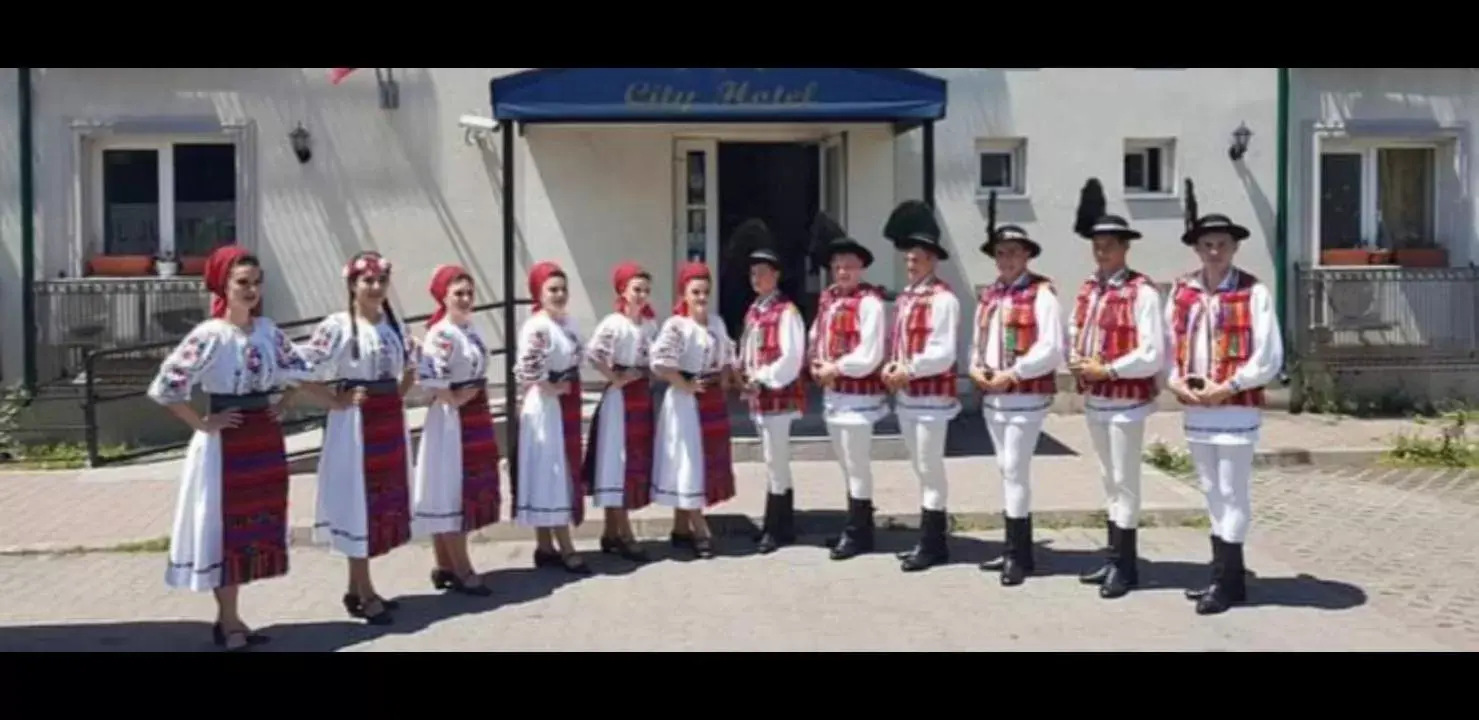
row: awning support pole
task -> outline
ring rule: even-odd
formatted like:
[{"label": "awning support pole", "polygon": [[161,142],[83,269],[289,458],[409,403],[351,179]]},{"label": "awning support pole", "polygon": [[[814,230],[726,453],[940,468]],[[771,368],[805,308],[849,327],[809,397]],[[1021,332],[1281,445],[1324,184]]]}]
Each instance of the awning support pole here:
[{"label": "awning support pole", "polygon": [[518,330],[516,326],[515,251],[516,230],[515,223],[514,132],[513,121],[505,120],[501,122],[502,149],[501,157],[502,163],[503,279],[503,293],[504,361],[506,446],[502,453],[508,460],[510,483],[516,487],[518,475],[518,390],[515,376]]},{"label": "awning support pole", "polygon": [[933,209],[935,204],[935,121],[926,121],[923,125],[922,200]]}]

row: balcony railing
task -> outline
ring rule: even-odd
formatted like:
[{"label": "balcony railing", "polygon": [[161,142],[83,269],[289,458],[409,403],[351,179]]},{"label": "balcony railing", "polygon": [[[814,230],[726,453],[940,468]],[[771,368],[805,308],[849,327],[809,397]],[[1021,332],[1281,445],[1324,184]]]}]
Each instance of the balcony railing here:
[{"label": "balcony railing", "polygon": [[[200,278],[110,278],[49,280],[35,282],[38,335],[37,356],[38,378],[43,384],[84,383],[85,357],[90,353],[113,348],[135,347],[179,340],[207,315],[209,296]],[[170,347],[112,355],[95,367],[94,383],[132,385],[148,381]]]},{"label": "balcony railing", "polygon": [[1297,354],[1302,358],[1328,364],[1403,366],[1418,363],[1425,365],[1466,364],[1479,362],[1479,268],[1322,268],[1299,266],[1295,274],[1295,302],[1291,335]]}]

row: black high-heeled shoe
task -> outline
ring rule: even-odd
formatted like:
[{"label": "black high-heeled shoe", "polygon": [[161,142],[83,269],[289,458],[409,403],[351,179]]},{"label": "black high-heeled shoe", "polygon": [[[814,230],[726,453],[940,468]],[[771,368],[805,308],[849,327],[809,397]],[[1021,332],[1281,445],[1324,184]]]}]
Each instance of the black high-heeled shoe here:
[{"label": "black high-heeled shoe", "polygon": [[383,626],[394,623],[390,612],[392,608],[391,602],[377,598],[381,607],[380,611],[372,615],[365,613],[365,603],[361,601],[359,597],[353,594],[345,594],[342,599],[346,611],[351,617],[364,620],[371,625]]},{"label": "black high-heeled shoe", "polygon": [[[492,594],[492,590],[480,582],[470,583],[463,579],[451,574],[451,583],[448,588],[455,593],[477,597],[486,597]],[[475,573],[473,578],[477,579]]]},{"label": "black high-heeled shoe", "polygon": [[617,537],[607,537],[603,536],[600,541],[601,553],[606,554],[614,554],[626,560],[640,564],[649,561],[649,555],[634,546],[623,538]]},{"label": "black high-heeled shoe", "polygon": [[692,545],[693,552],[698,559],[711,559],[715,557],[716,553],[712,536],[709,537],[695,538]]},{"label": "black high-heeled shoe", "polygon": [[457,579],[455,574],[450,571],[438,568],[431,571],[430,576],[430,580],[434,589],[439,590],[444,590],[452,588]]},{"label": "black high-heeled shoe", "polygon": [[244,635],[245,643],[239,647],[227,648],[227,651],[234,652],[242,651],[254,646],[265,644],[271,639],[266,636],[250,631],[240,631],[232,633],[225,632],[221,624],[215,623],[212,627],[212,634],[213,642],[216,646],[225,647],[230,636],[235,635]]}]

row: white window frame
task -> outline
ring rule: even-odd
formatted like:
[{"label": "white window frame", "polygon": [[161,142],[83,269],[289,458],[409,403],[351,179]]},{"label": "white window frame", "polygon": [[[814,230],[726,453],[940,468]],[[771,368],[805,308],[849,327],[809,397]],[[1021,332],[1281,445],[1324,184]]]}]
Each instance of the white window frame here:
[{"label": "white window frame", "polygon": [[[1131,138],[1125,140],[1121,168],[1125,157],[1132,155],[1141,155],[1148,169],[1151,162],[1147,150],[1155,149],[1160,152],[1159,170],[1163,188],[1157,190],[1144,187],[1122,187],[1126,198],[1151,198],[1160,199],[1177,196],[1180,179],[1176,175],[1176,142],[1174,138]],[[1123,183],[1123,170],[1120,171],[1121,183]]]},{"label": "white window frame", "polygon": [[1439,209],[1441,205],[1441,187],[1439,171],[1443,147],[1440,142],[1429,140],[1386,138],[1368,138],[1345,136],[1326,136],[1318,143],[1313,171],[1315,186],[1314,202],[1311,207],[1315,256],[1317,260],[1324,250],[1320,222],[1323,181],[1320,160],[1326,155],[1359,155],[1361,159],[1361,183],[1360,216],[1362,242],[1377,241],[1379,194],[1378,152],[1387,149],[1426,149],[1432,152],[1430,171],[1429,225],[1435,236],[1432,240],[1439,242]]},{"label": "white window frame", "polygon": [[[62,263],[47,262],[46,268],[70,277],[85,278],[88,259],[104,251],[103,219],[102,152],[106,149],[153,149],[161,151],[160,178],[161,198],[173,198],[173,164],[168,155],[175,143],[204,143],[233,144],[236,150],[236,244],[254,252],[257,246],[256,129],[252,121],[224,121],[214,117],[152,117],[148,118],[108,118],[73,120],[69,162],[71,179],[68,258]],[[173,249],[173,202],[161,202],[160,250]]]},{"label": "white window frame", "polygon": [[[995,191],[999,199],[1024,198],[1028,196],[1028,187],[1026,177],[1027,153],[1027,140],[1023,138],[993,138],[976,140],[976,160],[974,167],[976,190],[978,197],[987,197],[991,191]],[[989,186],[984,184],[980,171],[980,160],[987,155],[1004,155],[1009,157],[1011,169],[1010,185],[1005,186]]]}]

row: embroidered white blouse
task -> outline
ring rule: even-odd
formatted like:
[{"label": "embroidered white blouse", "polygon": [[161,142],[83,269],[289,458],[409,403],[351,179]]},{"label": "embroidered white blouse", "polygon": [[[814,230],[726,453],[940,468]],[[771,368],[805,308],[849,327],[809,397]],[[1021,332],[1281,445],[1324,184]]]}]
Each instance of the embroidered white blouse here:
[{"label": "embroidered white blouse", "polygon": [[423,387],[431,389],[445,389],[454,384],[485,379],[488,363],[488,350],[479,333],[472,326],[462,327],[448,319],[443,319],[430,329],[421,343],[417,361],[417,383]]},{"label": "embroidered white blouse", "polygon": [[[316,328],[309,340],[297,346],[313,372],[310,380],[317,382],[331,382],[341,380],[373,381],[378,380],[400,380],[411,360],[411,347],[406,341],[405,329],[391,324],[387,318],[373,324],[361,318],[352,318],[346,310],[327,316]],[[357,358],[353,350],[356,344],[358,348]]]},{"label": "embroidered white blouse", "polygon": [[722,319],[717,314],[710,314],[706,325],[701,324],[686,316],[676,315],[665,320],[651,350],[651,365],[654,370],[664,370],[707,375],[734,368],[736,363],[735,344],[728,334]]},{"label": "embroidered white blouse", "polygon": [[304,379],[310,369],[291,341],[271,319],[257,317],[249,333],[222,319],[209,319],[196,326],[165,359],[147,391],[148,396],[160,405],[188,402],[196,385],[208,394],[241,395],[279,391]]},{"label": "embroidered white blouse", "polygon": [[650,349],[658,330],[656,323],[649,319],[644,319],[639,323],[620,312],[609,314],[597,324],[586,352],[586,357],[589,362],[644,370],[648,369]]}]

